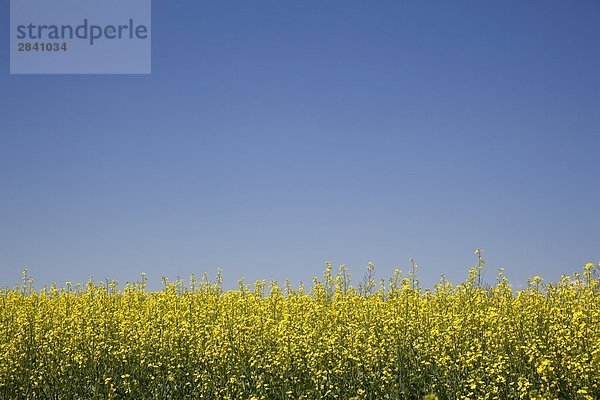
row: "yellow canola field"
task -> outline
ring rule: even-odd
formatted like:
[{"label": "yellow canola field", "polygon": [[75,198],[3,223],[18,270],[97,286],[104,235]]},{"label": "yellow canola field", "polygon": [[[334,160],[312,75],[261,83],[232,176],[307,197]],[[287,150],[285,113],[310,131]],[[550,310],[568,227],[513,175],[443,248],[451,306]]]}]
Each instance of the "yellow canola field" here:
[{"label": "yellow canola field", "polygon": [[589,263],[580,274],[565,276],[556,284],[545,284],[536,276],[525,290],[515,292],[500,271],[496,285],[486,286],[480,283],[481,267],[472,269],[466,282],[456,285],[443,281],[430,290],[420,288],[413,274],[404,279],[398,271],[391,279],[375,283],[371,266],[361,286],[351,287],[345,267],[333,275],[329,264],[322,280],[315,279],[311,288],[292,289],[287,282],[283,287],[258,281],[252,288],[240,281],[239,290],[223,291],[220,279],[165,283],[164,291],[148,292],[145,278],[118,290],[115,281],[34,291],[27,276],[19,287],[0,292],[0,399],[436,399],[600,399],[600,267]]}]

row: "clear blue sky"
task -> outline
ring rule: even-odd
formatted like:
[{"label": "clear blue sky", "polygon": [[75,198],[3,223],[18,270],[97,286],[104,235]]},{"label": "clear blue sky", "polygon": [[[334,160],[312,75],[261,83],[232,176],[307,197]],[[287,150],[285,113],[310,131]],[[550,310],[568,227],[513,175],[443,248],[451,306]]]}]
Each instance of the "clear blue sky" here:
[{"label": "clear blue sky", "polygon": [[[475,261],[474,248],[487,249],[488,277],[492,280],[501,265],[515,285],[536,274],[552,280],[600,258],[600,5],[598,1],[431,2],[363,1],[153,1],[153,73],[149,76],[9,76],[8,31],[0,43],[0,287],[15,284],[26,265],[38,284],[108,278],[133,281],[144,270],[158,288],[161,275],[185,277],[223,267],[227,285],[234,286],[237,278],[305,281],[322,272],[326,260],[348,265],[357,281],[369,261],[374,261],[381,276],[388,276],[397,267],[408,270],[410,256],[416,258],[424,284],[433,283],[443,273],[458,282]],[[5,1],[0,9],[2,26],[9,26],[9,5]]]}]

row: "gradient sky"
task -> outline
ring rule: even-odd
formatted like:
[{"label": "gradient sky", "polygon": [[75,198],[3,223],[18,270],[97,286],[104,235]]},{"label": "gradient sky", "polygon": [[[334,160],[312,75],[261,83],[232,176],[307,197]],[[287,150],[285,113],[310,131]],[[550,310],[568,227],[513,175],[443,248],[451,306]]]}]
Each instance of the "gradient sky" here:
[{"label": "gradient sky", "polygon": [[[40,286],[46,283],[110,278],[135,281],[144,270],[157,288],[162,274],[174,278],[224,269],[226,285],[233,287],[238,278],[309,281],[322,273],[326,261],[347,265],[357,282],[371,260],[382,276],[389,276],[396,267],[408,272],[410,256],[419,264],[421,281],[431,285],[443,273],[457,283],[475,262],[474,248],[487,249],[488,279],[493,280],[500,265],[516,287],[535,274],[554,280],[600,258],[600,9],[599,1],[408,2],[388,1],[153,1],[153,74],[148,76],[9,76],[8,28],[0,45],[0,287],[16,284],[25,266]],[[0,7],[2,27],[9,25],[9,2]]]}]

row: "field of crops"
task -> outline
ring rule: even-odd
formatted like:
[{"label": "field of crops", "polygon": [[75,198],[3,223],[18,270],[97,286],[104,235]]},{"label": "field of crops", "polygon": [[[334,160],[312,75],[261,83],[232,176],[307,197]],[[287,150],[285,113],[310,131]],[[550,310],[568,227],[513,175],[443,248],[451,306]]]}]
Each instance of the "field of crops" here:
[{"label": "field of crops", "polygon": [[421,289],[412,271],[404,278],[398,270],[390,279],[375,282],[372,265],[358,285],[351,287],[347,270],[332,271],[330,267],[307,288],[258,282],[251,286],[241,282],[238,290],[223,291],[220,274],[215,280],[191,278],[190,282],[165,282],[164,291],[147,291],[145,278],[119,289],[115,281],[33,290],[28,276],[17,288],[0,293],[0,399],[9,399],[487,399],[600,399],[600,267],[589,263],[581,273],[563,277],[558,283],[546,284],[539,278],[532,278],[528,288],[515,292],[500,271],[495,285],[481,284],[482,259],[462,284],[454,285],[444,280],[430,290]]}]

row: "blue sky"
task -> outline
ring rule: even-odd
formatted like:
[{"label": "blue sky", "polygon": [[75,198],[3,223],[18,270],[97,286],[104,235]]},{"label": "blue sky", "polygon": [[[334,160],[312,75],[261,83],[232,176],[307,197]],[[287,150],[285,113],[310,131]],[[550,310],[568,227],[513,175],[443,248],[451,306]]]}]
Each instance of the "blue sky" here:
[{"label": "blue sky", "polygon": [[[185,277],[223,267],[227,285],[234,286],[237,278],[308,281],[322,272],[326,261],[349,266],[357,281],[372,260],[381,276],[389,276],[396,267],[408,271],[410,257],[416,258],[423,283],[432,284],[443,273],[458,282],[475,261],[474,248],[486,248],[489,280],[501,265],[516,286],[535,274],[554,280],[600,258],[600,5],[597,1],[461,2],[333,1],[171,2],[153,1],[152,76],[9,75],[8,36],[0,41],[3,72],[0,76],[0,286],[15,284],[26,266],[38,284],[108,278],[133,281],[144,270],[158,288],[161,275]],[[0,10],[3,25],[10,21],[7,2]]]}]

